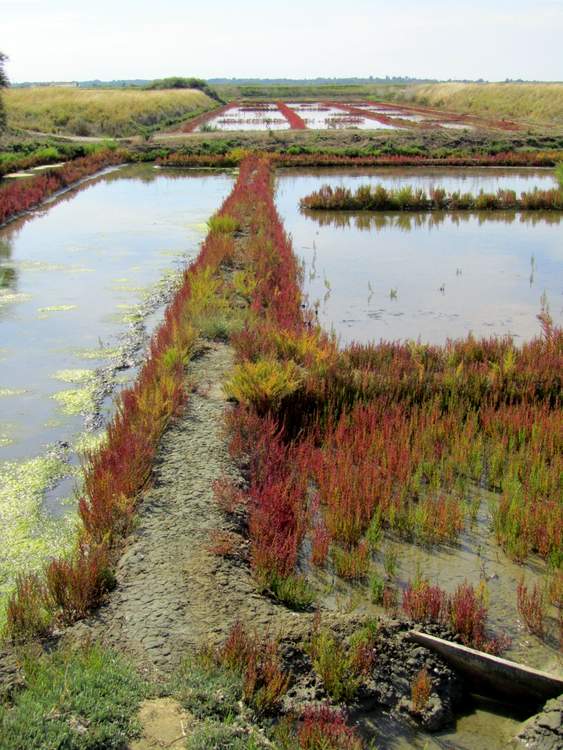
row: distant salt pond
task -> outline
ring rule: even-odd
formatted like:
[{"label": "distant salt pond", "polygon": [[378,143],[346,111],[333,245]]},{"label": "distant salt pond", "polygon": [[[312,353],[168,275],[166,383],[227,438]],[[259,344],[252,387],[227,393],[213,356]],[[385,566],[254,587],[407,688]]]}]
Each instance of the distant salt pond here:
[{"label": "distant salt pond", "polygon": [[331,170],[285,171],[277,174],[277,204],[287,231],[292,235],[294,248],[305,266],[304,285],[311,304],[317,307],[320,322],[328,329],[334,329],[343,344],[353,341],[416,339],[432,343],[442,343],[448,338],[464,337],[471,331],[478,336],[513,334],[518,342],[539,334],[538,315],[544,293],[555,321],[563,321],[563,243],[561,239],[561,213],[403,213],[301,212],[298,201],[324,184],[342,185],[355,189],[362,184],[382,184],[391,189],[406,185],[427,190],[433,186],[475,193],[506,188],[518,192],[556,186],[551,170],[513,169],[409,169]]},{"label": "distant salt pond", "polygon": [[[75,519],[72,498],[79,467],[77,452],[94,445],[101,435],[85,431],[85,426],[102,426],[112,407],[112,389],[132,379],[144,348],[187,262],[196,256],[206,231],[206,221],[232,189],[233,174],[156,169],[151,165],[128,166],[94,179],[0,231],[0,539],[0,597],[10,586],[16,571],[38,565],[45,556],[61,550],[73,535],[68,533]],[[106,383],[100,392],[100,376],[103,372]]]}]

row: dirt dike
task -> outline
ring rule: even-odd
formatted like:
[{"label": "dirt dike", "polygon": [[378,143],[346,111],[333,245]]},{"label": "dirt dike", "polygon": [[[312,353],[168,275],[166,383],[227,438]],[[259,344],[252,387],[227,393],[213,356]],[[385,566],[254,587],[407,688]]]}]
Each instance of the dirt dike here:
[{"label": "dirt dike", "polygon": [[213,482],[224,475],[240,482],[238,470],[230,458],[223,430],[224,410],[229,408],[220,385],[233,364],[233,350],[225,344],[214,343],[207,346],[190,364],[185,387],[192,389],[184,413],[169,427],[161,441],[154,468],[152,485],[143,496],[135,517],[135,525],[116,570],[117,586],[108,603],[91,618],[70,628],[63,638],[79,640],[95,638],[126,653],[142,668],[169,676],[187,653],[204,645],[222,642],[237,619],[249,623],[259,631],[292,632],[297,622],[309,619],[291,612],[258,593],[248,567],[233,560],[219,557],[209,552],[211,531],[228,531],[229,526],[216,506],[213,495]]}]

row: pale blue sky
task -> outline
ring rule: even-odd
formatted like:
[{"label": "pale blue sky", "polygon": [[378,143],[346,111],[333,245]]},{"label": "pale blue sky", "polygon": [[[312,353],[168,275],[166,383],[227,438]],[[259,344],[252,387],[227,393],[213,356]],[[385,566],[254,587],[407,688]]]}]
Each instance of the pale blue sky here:
[{"label": "pale blue sky", "polygon": [[210,77],[286,77],[407,75],[437,78],[483,78],[493,80],[512,78],[563,80],[563,0],[528,2],[521,0],[287,0],[283,2],[248,0],[89,0],[0,0],[0,49],[11,57],[6,69],[12,81],[133,78],[151,78],[177,74]]}]

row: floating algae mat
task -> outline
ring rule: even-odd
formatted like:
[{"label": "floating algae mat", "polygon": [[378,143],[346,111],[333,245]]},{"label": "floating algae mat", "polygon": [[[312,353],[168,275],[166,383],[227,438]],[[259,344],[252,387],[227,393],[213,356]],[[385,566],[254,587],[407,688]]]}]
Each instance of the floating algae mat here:
[{"label": "floating algae mat", "polygon": [[299,200],[325,184],[355,188],[366,183],[395,189],[407,185],[428,191],[432,186],[472,193],[510,189],[519,192],[556,186],[552,171],[529,169],[398,169],[281,171],[277,179],[277,204],[287,231],[291,234],[295,251],[305,265],[304,282],[310,303],[317,308],[319,320],[326,329],[333,328],[343,343],[420,338],[423,343],[442,343],[448,338],[464,337],[471,331],[477,336],[514,334],[517,342],[534,337],[540,331],[537,319],[544,293],[556,325],[563,321],[561,294],[563,247],[561,240],[562,214],[533,212],[413,213],[300,211]]},{"label": "floating algae mat", "polygon": [[[92,419],[96,409],[106,418],[112,407],[111,389],[133,378],[149,336],[161,318],[163,307],[187,262],[197,254],[209,218],[230,191],[233,176],[217,172],[195,173],[141,166],[128,166],[85,184],[0,231],[0,535],[4,543],[0,561],[0,601],[19,570],[37,568],[45,557],[63,550],[71,538],[76,517],[73,493],[78,476],[78,452],[93,449],[103,437],[103,418]],[[85,426],[98,428],[93,432],[84,432]]]}]

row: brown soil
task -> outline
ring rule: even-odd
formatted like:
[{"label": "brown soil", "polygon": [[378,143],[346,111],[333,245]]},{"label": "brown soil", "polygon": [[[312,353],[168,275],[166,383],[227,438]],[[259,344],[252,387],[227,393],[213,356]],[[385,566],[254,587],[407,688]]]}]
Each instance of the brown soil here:
[{"label": "brown soil", "polygon": [[171,698],[158,698],[144,701],[139,709],[138,718],[142,728],[142,736],[130,744],[128,750],[160,750],[165,747],[174,750],[179,750],[184,747],[192,720],[179,703]]}]

